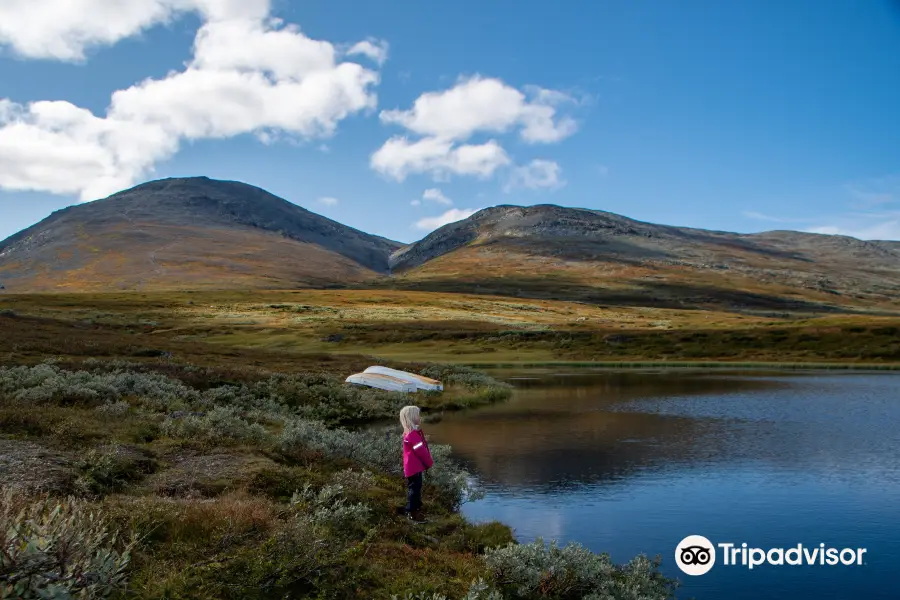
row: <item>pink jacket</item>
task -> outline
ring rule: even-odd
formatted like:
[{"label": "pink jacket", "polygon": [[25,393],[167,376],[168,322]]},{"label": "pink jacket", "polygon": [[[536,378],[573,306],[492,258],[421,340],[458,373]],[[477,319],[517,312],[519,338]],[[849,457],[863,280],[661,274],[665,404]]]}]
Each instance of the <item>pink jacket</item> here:
[{"label": "pink jacket", "polygon": [[424,434],[419,430],[413,430],[406,434],[403,439],[403,464],[405,477],[411,477],[428,469],[434,464]]}]

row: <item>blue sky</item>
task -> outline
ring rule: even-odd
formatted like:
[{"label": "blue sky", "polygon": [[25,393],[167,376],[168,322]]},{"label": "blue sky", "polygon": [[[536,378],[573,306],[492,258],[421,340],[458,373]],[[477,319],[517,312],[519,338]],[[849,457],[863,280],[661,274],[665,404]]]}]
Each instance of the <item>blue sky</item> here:
[{"label": "blue sky", "polygon": [[698,1],[445,2],[317,0],[135,0],[104,14],[101,0],[12,0],[0,8],[0,239],[36,222],[54,210],[159,177],[202,175],[245,181],[346,224],[401,241],[414,241],[441,223],[491,205],[548,203],[608,210],[646,221],[742,232],[791,229],[900,240],[900,4],[886,0]]}]

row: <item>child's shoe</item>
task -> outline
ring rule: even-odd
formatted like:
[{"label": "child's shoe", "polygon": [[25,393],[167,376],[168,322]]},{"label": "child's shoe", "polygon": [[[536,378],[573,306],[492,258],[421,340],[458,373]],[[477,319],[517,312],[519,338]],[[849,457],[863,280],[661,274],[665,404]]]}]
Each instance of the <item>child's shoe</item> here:
[{"label": "child's shoe", "polygon": [[421,511],[415,511],[407,515],[408,519],[414,523],[419,524],[423,524],[429,522],[425,518]]}]

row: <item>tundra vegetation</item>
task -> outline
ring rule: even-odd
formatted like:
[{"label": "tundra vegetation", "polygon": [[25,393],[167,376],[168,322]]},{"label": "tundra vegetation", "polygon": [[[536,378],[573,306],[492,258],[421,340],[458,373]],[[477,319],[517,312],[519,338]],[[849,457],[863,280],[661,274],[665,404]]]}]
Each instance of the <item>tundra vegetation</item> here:
[{"label": "tundra vegetation", "polygon": [[[4,488],[0,498],[0,598],[542,598],[670,598],[674,585],[660,574],[657,563],[641,557],[621,567],[576,545],[515,544],[509,529],[500,523],[470,524],[458,514],[462,504],[480,494],[471,477],[451,458],[448,446],[433,445],[437,465],[428,473],[426,495],[431,522],[418,526],[395,515],[404,497],[396,426],[379,425],[411,400],[408,395],[351,387],[327,370],[287,374],[246,367],[200,367],[159,360],[133,361],[86,359],[79,363],[56,361],[0,367],[0,477]],[[504,399],[510,388],[465,367],[427,366],[418,371],[444,378],[448,392],[415,397],[429,411]]]},{"label": "tundra vegetation", "polygon": [[415,395],[428,420],[444,412],[505,400],[511,389],[463,363],[581,362],[615,364],[727,364],[777,361],[799,365],[894,368],[900,361],[900,321],[889,315],[670,309],[389,290],[300,290],[288,292],[243,292],[0,295],[0,533],[0,598],[447,598],[547,598],[660,599],[673,596],[674,586],[646,556],[622,566],[576,545],[517,544],[505,524],[468,524],[458,510],[481,493],[444,446],[434,447],[438,466],[428,475],[425,495],[430,523],[415,526],[395,515],[405,493],[400,471],[396,413],[409,397],[344,385],[345,376],[378,362],[444,380],[446,392]]}]

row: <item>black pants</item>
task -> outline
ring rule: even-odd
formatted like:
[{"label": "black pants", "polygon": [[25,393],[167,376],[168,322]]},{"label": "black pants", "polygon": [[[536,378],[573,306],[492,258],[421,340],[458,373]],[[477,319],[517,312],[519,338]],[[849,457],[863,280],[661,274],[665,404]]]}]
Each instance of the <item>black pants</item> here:
[{"label": "black pants", "polygon": [[420,510],[422,506],[422,498],[423,476],[422,472],[407,478],[407,504],[405,508],[406,512],[412,513]]}]

